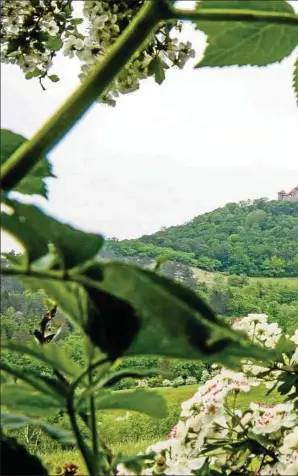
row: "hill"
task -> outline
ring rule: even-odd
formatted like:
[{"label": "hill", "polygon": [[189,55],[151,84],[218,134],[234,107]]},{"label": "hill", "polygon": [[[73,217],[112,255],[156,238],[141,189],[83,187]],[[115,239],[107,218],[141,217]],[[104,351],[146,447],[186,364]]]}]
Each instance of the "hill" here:
[{"label": "hill", "polygon": [[277,277],[298,277],[298,202],[291,202],[269,201],[265,198],[259,200],[228,204],[223,207],[196,217],[191,221],[182,225],[165,228],[151,235],[145,235],[136,240],[109,240],[105,251],[124,257],[134,258],[139,262],[155,259],[162,255],[166,256],[171,260],[180,262],[193,267],[209,271],[216,271],[239,275]]}]

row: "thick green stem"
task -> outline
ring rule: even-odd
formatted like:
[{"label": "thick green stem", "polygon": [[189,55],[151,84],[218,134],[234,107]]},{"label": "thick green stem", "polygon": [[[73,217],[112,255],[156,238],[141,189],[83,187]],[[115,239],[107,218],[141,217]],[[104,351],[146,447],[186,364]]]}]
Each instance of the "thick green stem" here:
[{"label": "thick green stem", "polygon": [[150,37],[160,21],[167,17],[169,10],[167,2],[163,0],[154,0],[145,2],[142,8],[123,33],[111,48],[109,52],[94,68],[88,76],[78,88],[31,139],[20,147],[7,161],[2,168],[1,189],[8,190],[12,188],[27,174],[43,155],[50,151],[58,142],[84,114],[92,104],[96,100],[104,93],[125,65]]},{"label": "thick green stem", "polygon": [[167,18],[194,21],[201,21],[218,22],[222,21],[227,22],[244,22],[263,23],[287,25],[298,26],[298,14],[284,13],[280,12],[258,11],[252,10],[222,9],[213,9],[203,8],[200,10],[195,11],[182,9],[177,9],[173,7],[171,10],[171,15]]}]

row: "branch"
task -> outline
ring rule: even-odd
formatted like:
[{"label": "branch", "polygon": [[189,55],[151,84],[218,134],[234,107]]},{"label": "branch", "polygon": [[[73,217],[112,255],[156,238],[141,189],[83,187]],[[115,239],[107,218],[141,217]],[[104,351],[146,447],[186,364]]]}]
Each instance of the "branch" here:
[{"label": "branch", "polygon": [[91,106],[106,90],[122,69],[137,51],[142,48],[143,44],[150,39],[150,35],[156,28],[159,22],[167,17],[170,13],[169,6],[165,0],[146,2],[124,32],[112,46],[109,52],[104,58],[100,59],[92,71],[78,88],[31,139],[23,144],[2,166],[2,172],[1,189],[9,190],[25,177],[35,164],[40,160],[41,156],[49,152],[66,134]]},{"label": "branch", "polygon": [[170,6],[171,12],[171,19],[197,21],[205,21],[218,22],[222,21],[229,22],[242,22],[265,23],[298,26],[298,14],[263,11],[231,9],[210,9],[206,8],[196,11],[172,8]]}]

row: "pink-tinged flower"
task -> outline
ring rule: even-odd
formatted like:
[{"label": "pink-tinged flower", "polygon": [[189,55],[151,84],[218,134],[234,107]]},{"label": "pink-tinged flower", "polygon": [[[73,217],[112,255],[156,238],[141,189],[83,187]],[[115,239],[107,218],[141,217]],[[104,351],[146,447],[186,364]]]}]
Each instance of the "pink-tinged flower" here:
[{"label": "pink-tinged flower", "polygon": [[294,426],[297,422],[297,416],[291,411],[294,409],[294,405],[292,403],[288,403],[275,405],[270,405],[262,403],[253,403],[253,401],[250,405],[251,410],[253,411],[252,422],[252,431],[256,434],[266,434],[275,432],[279,430],[283,427],[286,428],[290,428]]}]

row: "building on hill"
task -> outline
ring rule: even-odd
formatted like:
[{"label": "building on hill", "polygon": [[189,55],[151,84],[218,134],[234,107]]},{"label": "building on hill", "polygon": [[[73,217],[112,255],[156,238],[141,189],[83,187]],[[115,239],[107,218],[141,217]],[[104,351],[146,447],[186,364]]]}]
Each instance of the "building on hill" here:
[{"label": "building on hill", "polygon": [[289,193],[287,193],[283,190],[281,190],[278,194],[278,200],[281,201],[298,202],[298,184],[296,187],[292,189]]}]

